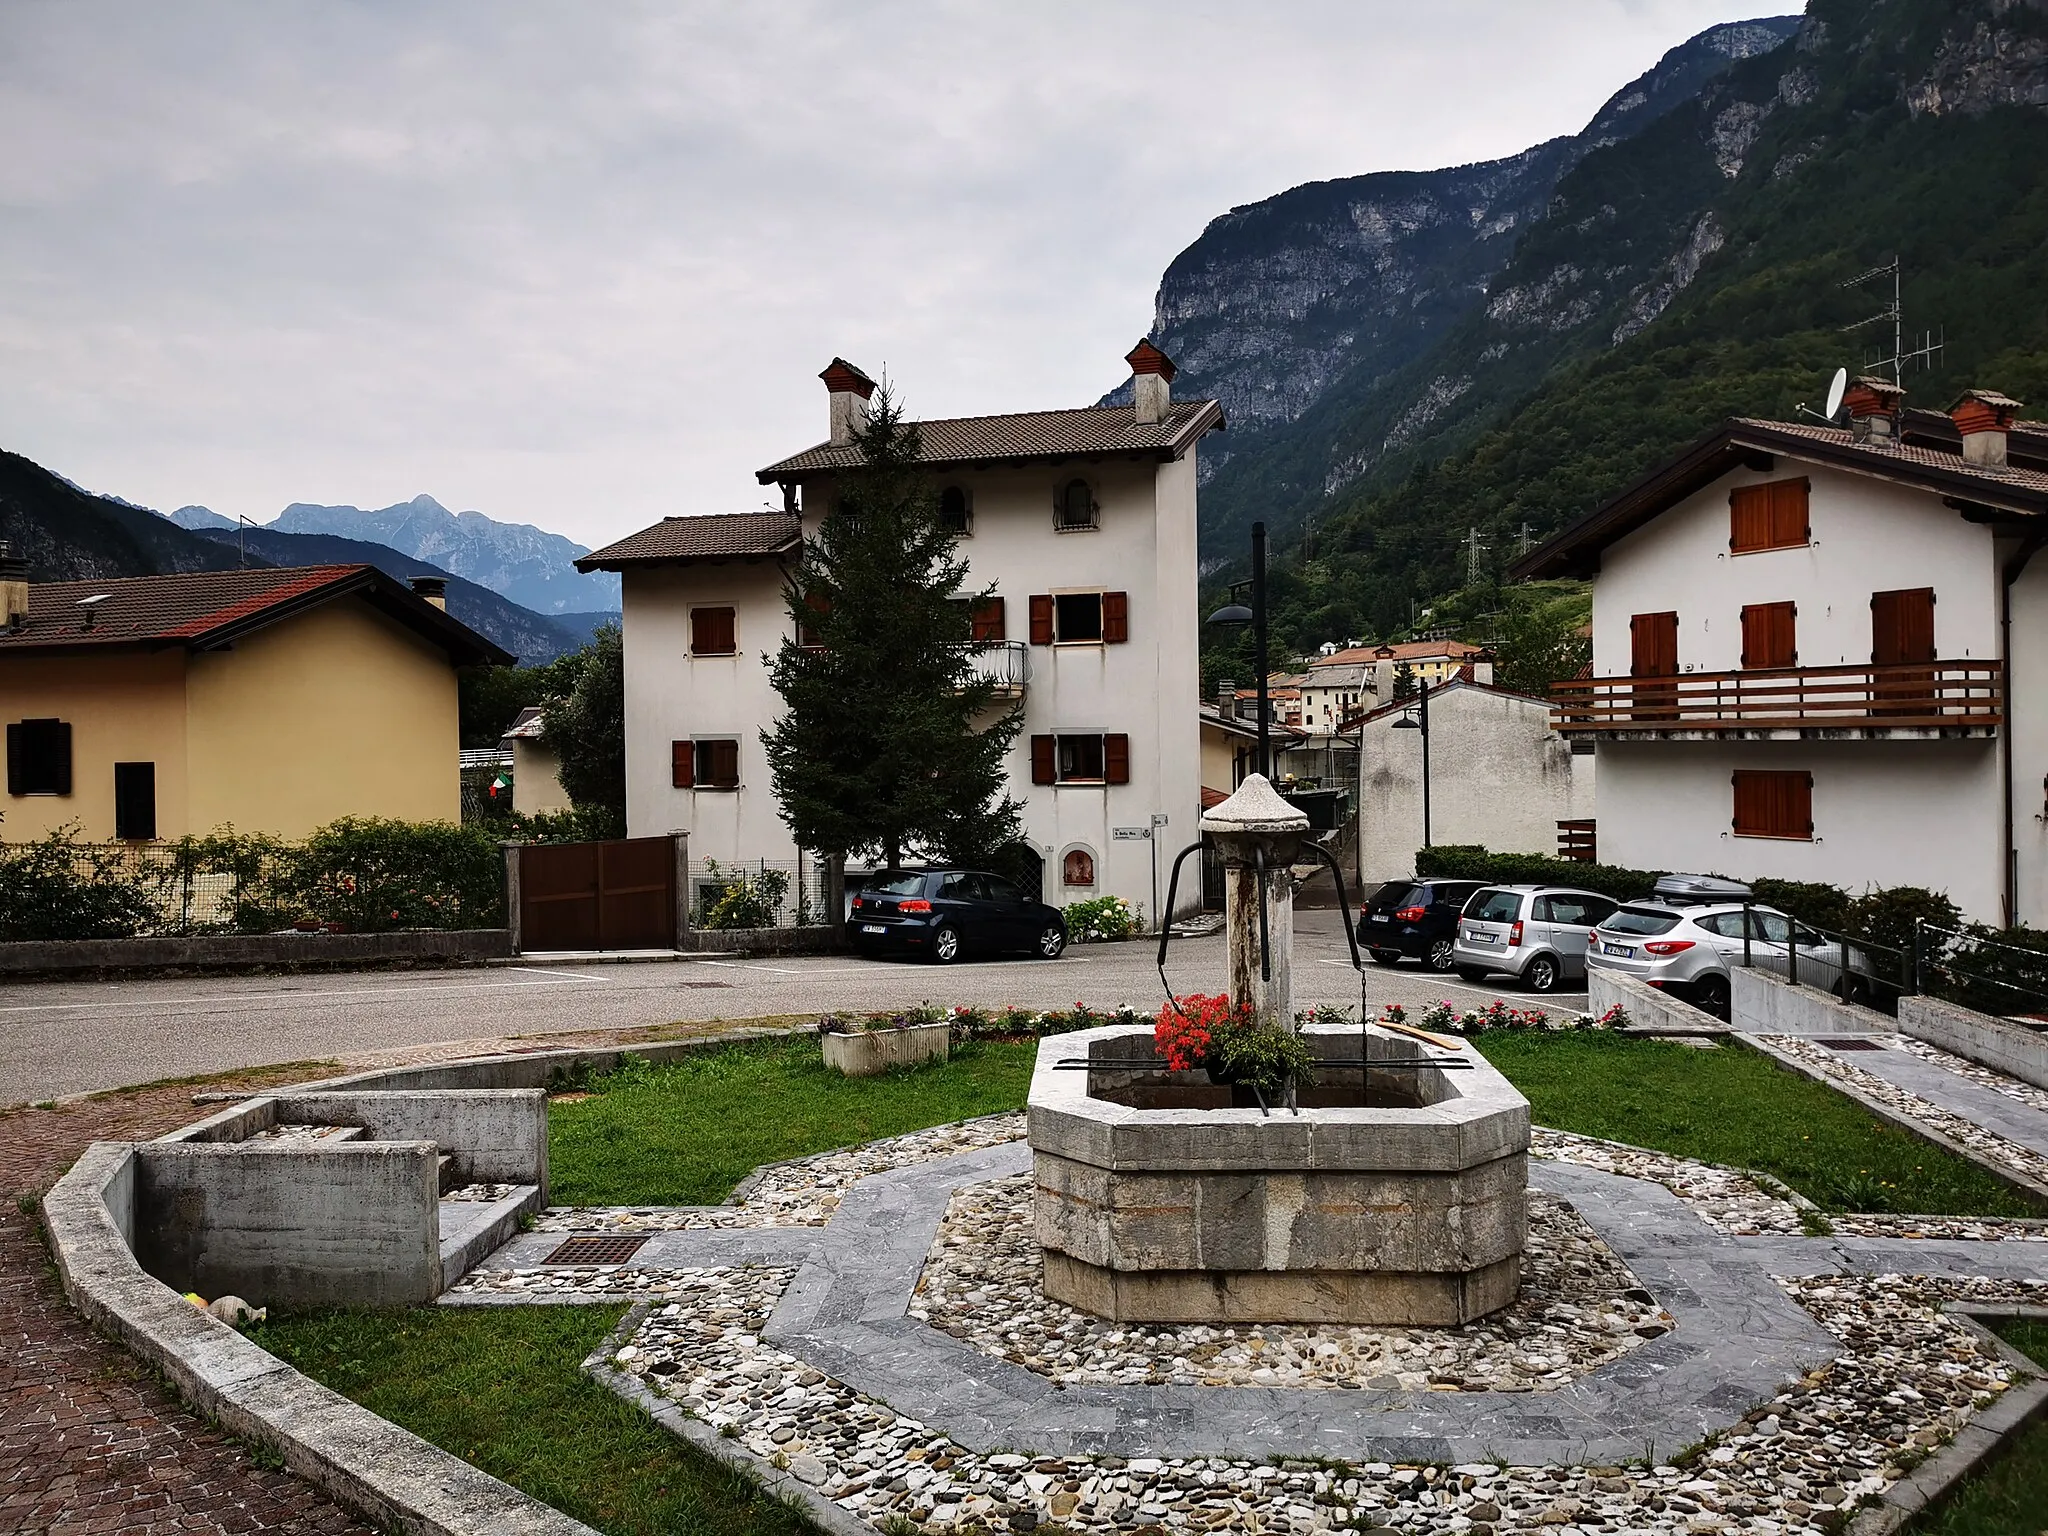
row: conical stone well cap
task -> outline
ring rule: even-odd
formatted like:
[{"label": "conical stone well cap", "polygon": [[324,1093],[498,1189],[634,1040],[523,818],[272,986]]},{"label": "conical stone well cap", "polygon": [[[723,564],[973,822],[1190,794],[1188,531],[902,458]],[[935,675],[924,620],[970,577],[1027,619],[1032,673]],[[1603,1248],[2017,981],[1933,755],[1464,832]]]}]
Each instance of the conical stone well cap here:
[{"label": "conical stone well cap", "polygon": [[1278,833],[1307,831],[1309,824],[1307,816],[1283,799],[1263,774],[1253,773],[1248,775],[1231,796],[1202,815],[1200,824],[1203,831],[1211,833]]}]

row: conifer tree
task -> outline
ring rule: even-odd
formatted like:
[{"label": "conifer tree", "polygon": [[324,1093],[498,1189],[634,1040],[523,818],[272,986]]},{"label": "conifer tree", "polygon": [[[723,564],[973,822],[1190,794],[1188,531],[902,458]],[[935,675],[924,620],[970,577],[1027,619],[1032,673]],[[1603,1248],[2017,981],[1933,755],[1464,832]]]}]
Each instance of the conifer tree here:
[{"label": "conifer tree", "polygon": [[[1021,835],[1020,805],[1006,794],[1005,757],[1023,722],[1018,707],[1002,711],[997,684],[975,670],[969,602],[958,601],[969,573],[919,459],[919,437],[885,387],[875,393],[867,424],[854,435],[864,463],[839,477],[838,498],[784,586],[795,638],[785,638],[769,665],[786,712],[763,736],[781,815],[800,846],[835,855],[879,858],[893,868],[907,855],[985,866]],[[977,600],[994,594],[991,586],[968,596]]]}]

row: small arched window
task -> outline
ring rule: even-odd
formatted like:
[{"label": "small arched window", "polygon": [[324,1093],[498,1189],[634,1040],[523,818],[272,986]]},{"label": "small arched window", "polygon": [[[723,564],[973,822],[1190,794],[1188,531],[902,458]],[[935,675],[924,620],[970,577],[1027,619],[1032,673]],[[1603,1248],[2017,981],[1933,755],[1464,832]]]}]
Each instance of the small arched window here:
[{"label": "small arched window", "polygon": [[948,486],[943,489],[940,499],[940,521],[943,526],[956,533],[965,534],[970,530],[970,502],[966,491],[960,486]]},{"label": "small arched window", "polygon": [[1072,887],[1092,887],[1095,883],[1095,869],[1093,856],[1084,849],[1076,849],[1067,853],[1063,860],[1062,880],[1064,885]]},{"label": "small arched window", "polygon": [[1097,526],[1095,501],[1090,487],[1085,480],[1077,477],[1066,483],[1059,494],[1057,524],[1060,530],[1091,529]]}]

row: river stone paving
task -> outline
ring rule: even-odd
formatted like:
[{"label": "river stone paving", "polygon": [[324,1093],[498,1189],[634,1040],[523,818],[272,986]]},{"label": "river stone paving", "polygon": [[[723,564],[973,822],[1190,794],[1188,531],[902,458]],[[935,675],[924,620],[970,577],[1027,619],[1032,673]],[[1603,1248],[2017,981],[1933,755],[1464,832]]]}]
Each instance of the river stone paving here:
[{"label": "river stone paving", "polygon": [[1670,1330],[1672,1319],[1567,1203],[1552,1194],[1531,1193],[1520,1297],[1506,1310],[1464,1327],[1412,1328],[1277,1324],[1236,1326],[1115,1324],[1048,1298],[1039,1289],[1042,1258],[1032,1223],[1033,1178],[1027,1173],[955,1189],[926,1259],[908,1314],[979,1350],[1066,1385],[1083,1382],[1340,1388],[1541,1391],[1554,1389]]}]

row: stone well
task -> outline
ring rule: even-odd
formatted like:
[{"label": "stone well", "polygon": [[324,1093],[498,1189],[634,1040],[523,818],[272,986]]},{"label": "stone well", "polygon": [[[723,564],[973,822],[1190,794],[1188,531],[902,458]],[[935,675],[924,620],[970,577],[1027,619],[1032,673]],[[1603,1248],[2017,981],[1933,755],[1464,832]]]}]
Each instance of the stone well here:
[{"label": "stone well", "polygon": [[1360,1039],[1376,1062],[1433,1054],[1416,1040],[1375,1028],[1308,1028],[1301,1032],[1325,1063],[1319,1088],[1302,1092],[1299,1111],[1240,1106],[1199,1071],[1061,1068],[1061,1061],[1156,1060],[1151,1033],[1115,1026],[1043,1040],[1029,1099],[1028,1128],[1036,1181],[1035,1218],[1048,1296],[1119,1322],[1322,1322],[1432,1327],[1467,1322],[1508,1304],[1517,1294],[1525,1236],[1529,1108],[1526,1099],[1467,1044],[1468,1070],[1375,1068],[1360,1091]]}]

